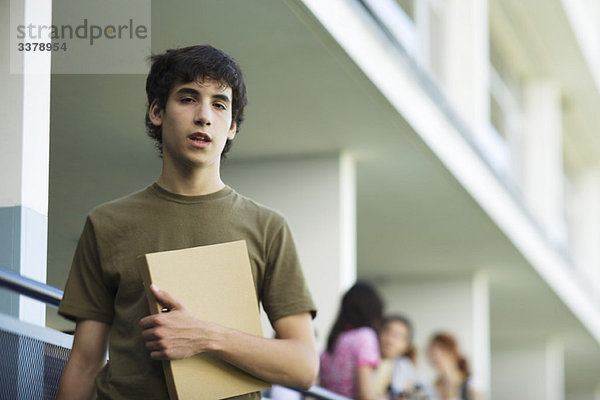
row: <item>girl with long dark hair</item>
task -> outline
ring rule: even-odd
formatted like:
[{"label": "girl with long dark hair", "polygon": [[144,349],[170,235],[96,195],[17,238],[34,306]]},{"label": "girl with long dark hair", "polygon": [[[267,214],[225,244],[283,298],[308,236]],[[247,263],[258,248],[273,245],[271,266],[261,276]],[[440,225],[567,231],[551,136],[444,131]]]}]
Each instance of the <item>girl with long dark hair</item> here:
[{"label": "girl with long dark hair", "polygon": [[382,318],[383,304],[378,294],[368,283],[358,282],[344,295],[339,313],[328,338],[327,349],[321,356],[320,379],[320,384],[325,388],[354,399],[365,400],[375,400],[375,395],[373,385],[373,372],[380,360],[380,355],[377,335],[376,331]]}]

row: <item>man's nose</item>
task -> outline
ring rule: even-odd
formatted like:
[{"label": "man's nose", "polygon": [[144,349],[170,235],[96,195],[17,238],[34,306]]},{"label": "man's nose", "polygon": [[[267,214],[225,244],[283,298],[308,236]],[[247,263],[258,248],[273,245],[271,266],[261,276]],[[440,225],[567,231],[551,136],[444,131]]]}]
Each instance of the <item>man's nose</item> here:
[{"label": "man's nose", "polygon": [[210,109],[210,106],[205,104],[199,104],[197,108],[196,107],[195,121],[194,119],[195,124],[202,126],[208,126],[212,124],[212,117]]}]

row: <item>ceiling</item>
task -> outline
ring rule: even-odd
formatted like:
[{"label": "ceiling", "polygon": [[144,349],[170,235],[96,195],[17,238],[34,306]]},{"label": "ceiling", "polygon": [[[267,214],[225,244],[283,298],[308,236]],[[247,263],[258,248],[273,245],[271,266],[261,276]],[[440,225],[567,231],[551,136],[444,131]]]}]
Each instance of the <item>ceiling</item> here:
[{"label": "ceiling", "polygon": [[[496,226],[426,147],[402,118],[323,31],[311,31],[285,3],[266,0],[192,1],[152,2],[152,50],[157,53],[169,48],[201,43],[210,43],[232,54],[242,66],[247,80],[249,99],[246,117],[229,157],[233,159],[324,153],[346,150],[357,159],[358,275],[378,280],[466,274],[485,268],[491,277],[492,340],[497,342],[545,337],[548,332],[562,332],[568,337],[577,339],[569,348],[567,373],[575,379],[599,377],[598,365],[590,355],[600,356],[600,351],[581,325],[556,297]],[[74,248],[88,210],[98,204],[141,188],[156,179],[160,171],[160,161],[144,131],[145,77],[138,75],[81,75],[52,75],[48,281],[53,286],[64,287]],[[65,326],[54,314],[49,314],[50,325]]]}]

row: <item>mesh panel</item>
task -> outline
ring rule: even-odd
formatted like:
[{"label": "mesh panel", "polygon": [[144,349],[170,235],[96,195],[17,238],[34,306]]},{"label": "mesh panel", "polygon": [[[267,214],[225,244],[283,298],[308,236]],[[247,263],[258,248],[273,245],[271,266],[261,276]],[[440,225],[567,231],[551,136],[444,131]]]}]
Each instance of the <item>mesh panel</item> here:
[{"label": "mesh panel", "polygon": [[17,378],[18,352],[19,336],[1,331],[0,332],[0,350],[1,348],[3,353],[0,359],[0,399],[4,400],[17,399]]},{"label": "mesh panel", "polygon": [[0,400],[55,399],[59,380],[71,349],[46,343],[40,340],[0,330],[0,350],[2,354],[0,358]]}]

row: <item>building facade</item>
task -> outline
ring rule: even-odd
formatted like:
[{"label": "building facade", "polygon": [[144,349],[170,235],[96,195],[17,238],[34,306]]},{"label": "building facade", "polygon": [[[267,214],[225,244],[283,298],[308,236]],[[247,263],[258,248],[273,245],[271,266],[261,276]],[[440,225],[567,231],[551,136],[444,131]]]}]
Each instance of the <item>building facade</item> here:
[{"label": "building facade", "polygon": [[[600,134],[600,3],[596,0],[257,0],[147,2],[151,47],[138,46],[144,54],[199,43],[210,43],[234,55],[245,71],[249,93],[247,116],[223,170],[224,181],[243,193],[284,213],[292,226],[308,281],[320,311],[315,325],[322,350],[342,293],[358,278],[373,282],[385,298],[389,312],[406,314],[413,322],[421,372],[431,378],[426,352],[428,339],[438,330],[454,333],[468,357],[480,390],[490,399],[600,400]],[[23,54],[16,73],[7,59],[2,63],[2,142],[0,209],[1,266],[62,288],[86,213],[96,205],[144,187],[157,178],[161,163],[143,129],[145,75],[137,71],[94,70],[89,66],[67,71],[56,54]],[[57,22],[67,20],[65,1],[32,1],[2,3],[2,46],[9,54],[12,20]],[[50,310],[3,292],[5,313],[61,330],[71,327]]]}]

